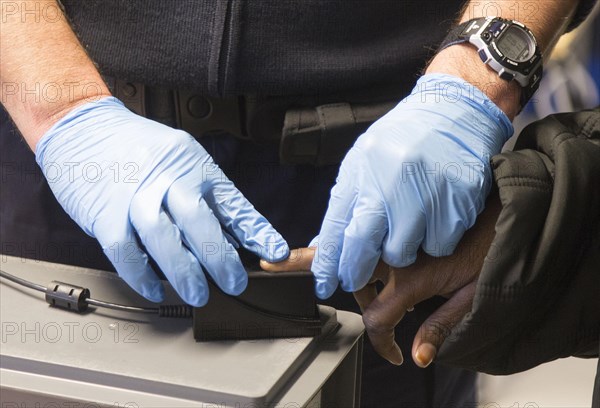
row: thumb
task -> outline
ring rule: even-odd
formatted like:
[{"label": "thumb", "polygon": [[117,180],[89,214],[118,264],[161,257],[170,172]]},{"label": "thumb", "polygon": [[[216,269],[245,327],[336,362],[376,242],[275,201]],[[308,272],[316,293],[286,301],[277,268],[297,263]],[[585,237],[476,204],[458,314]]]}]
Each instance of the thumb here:
[{"label": "thumb", "polygon": [[476,281],[474,281],[455,292],[450,299],[429,316],[419,329],[414,339],[412,349],[412,357],[417,366],[424,368],[428,366],[434,359],[439,349],[454,327],[471,309],[476,287]]}]

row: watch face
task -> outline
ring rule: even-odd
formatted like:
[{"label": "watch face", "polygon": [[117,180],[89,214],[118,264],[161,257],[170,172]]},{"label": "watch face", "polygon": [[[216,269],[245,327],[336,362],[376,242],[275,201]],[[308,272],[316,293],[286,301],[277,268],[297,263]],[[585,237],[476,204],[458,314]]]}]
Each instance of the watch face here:
[{"label": "watch face", "polygon": [[498,50],[504,54],[508,58],[517,62],[524,62],[529,60],[534,55],[535,47],[533,40],[527,32],[519,27],[514,25],[508,27],[505,32],[496,43]]}]

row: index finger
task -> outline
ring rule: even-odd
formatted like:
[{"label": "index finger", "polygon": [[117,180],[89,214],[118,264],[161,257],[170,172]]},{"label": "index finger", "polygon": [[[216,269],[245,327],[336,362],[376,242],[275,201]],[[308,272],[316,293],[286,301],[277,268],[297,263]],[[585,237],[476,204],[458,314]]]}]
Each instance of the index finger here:
[{"label": "index finger", "polygon": [[215,163],[209,160],[202,164],[202,172],[203,182],[210,182],[210,188],[203,192],[205,200],[221,224],[238,239],[243,246],[260,257],[272,262],[276,262],[286,259],[289,254],[289,247],[284,239],[267,220],[245,197],[235,186]]}]

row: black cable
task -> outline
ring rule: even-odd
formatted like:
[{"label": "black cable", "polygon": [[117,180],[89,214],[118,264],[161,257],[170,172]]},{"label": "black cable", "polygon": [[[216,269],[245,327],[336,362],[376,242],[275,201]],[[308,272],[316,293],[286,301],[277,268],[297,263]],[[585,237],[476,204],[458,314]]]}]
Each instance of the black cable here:
[{"label": "black cable", "polygon": [[178,318],[191,317],[192,313],[192,308],[187,305],[163,305],[153,308],[138,307],[113,303],[91,298],[89,289],[80,287],[66,283],[53,281],[46,287],[29,281],[6,272],[0,269],[0,277],[7,279],[22,286],[45,293],[47,302],[53,306],[79,312],[85,311],[88,305],[122,311],[150,314],[157,314],[162,317],[169,317]]},{"label": "black cable", "polygon": [[127,311],[132,312],[152,314],[158,314],[160,308],[148,308],[124,305],[107,302],[90,298],[85,301],[90,305],[116,310]]},{"label": "black cable", "polygon": [[4,278],[21,285],[29,288],[32,289],[43,292],[46,292],[46,287],[26,280],[13,275],[6,272],[2,270],[0,270],[0,277]]}]

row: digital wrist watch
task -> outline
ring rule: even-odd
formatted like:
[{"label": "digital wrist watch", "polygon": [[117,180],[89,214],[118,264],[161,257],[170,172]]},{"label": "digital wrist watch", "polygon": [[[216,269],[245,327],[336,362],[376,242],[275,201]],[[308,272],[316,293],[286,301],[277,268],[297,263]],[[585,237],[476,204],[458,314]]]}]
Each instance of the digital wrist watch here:
[{"label": "digital wrist watch", "polygon": [[452,45],[468,42],[477,47],[480,59],[497,72],[502,79],[509,81],[516,80],[522,88],[520,104],[522,109],[530,99],[539,86],[543,70],[541,52],[533,33],[522,24],[516,21],[495,17],[488,17],[469,20],[453,28],[446,37],[440,47],[440,51]]}]

